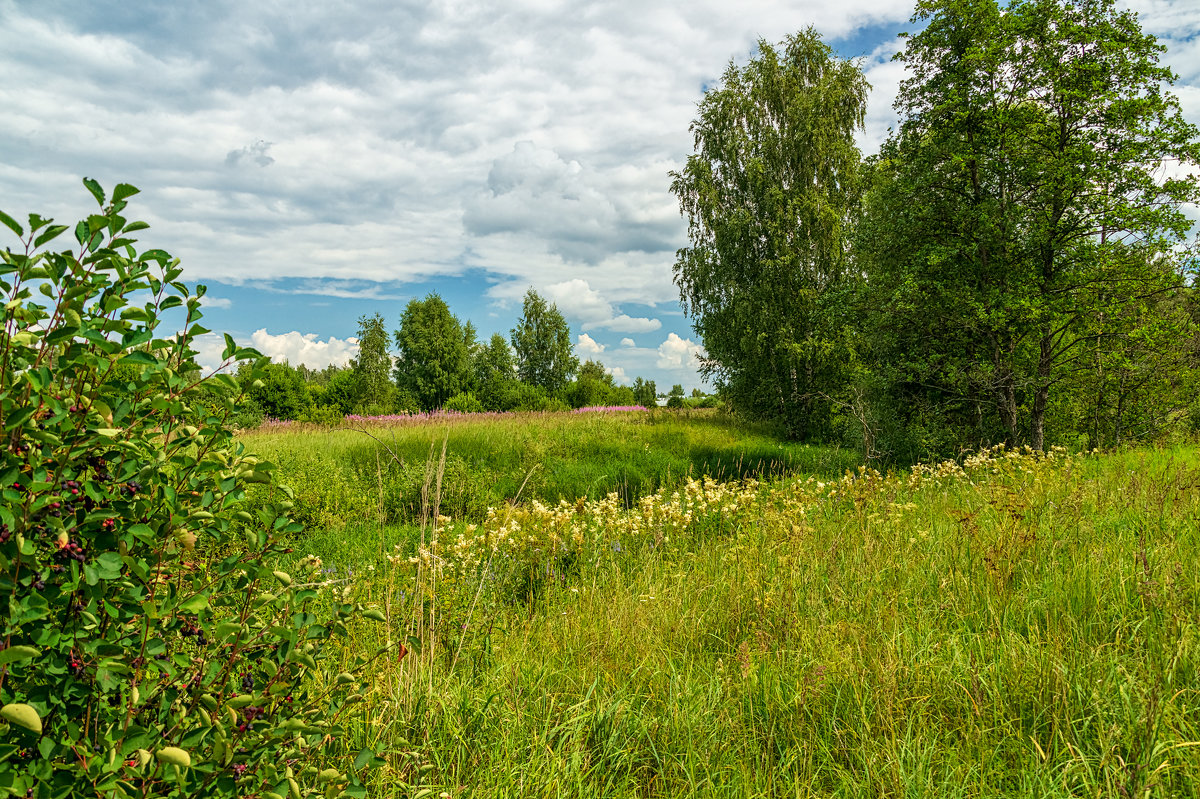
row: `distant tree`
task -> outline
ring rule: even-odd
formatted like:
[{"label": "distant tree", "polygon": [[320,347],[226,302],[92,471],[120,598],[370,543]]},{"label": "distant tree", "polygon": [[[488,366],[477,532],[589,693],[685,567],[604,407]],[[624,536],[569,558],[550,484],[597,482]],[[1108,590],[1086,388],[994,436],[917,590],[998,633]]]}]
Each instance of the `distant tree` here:
[{"label": "distant tree", "polygon": [[649,408],[657,407],[657,389],[654,381],[648,381],[639,376],[635,380],[633,388],[634,399],[636,404]]},{"label": "distant tree", "polygon": [[462,391],[470,379],[468,350],[462,326],[439,295],[432,292],[422,300],[412,300],[407,305],[395,334],[395,342],[399,352],[395,370],[396,383],[401,390],[414,396],[423,411],[442,407],[446,400]]},{"label": "distant tree", "polygon": [[606,370],[602,363],[592,360],[588,360],[580,366],[576,380],[569,384],[565,391],[565,400],[574,408],[610,405],[615,386],[613,377]]},{"label": "distant tree", "polygon": [[563,389],[578,367],[578,359],[573,356],[569,327],[555,304],[550,304],[531,288],[525,295],[522,314],[515,328],[511,331],[518,375],[523,382],[543,389],[552,396]]},{"label": "distant tree", "polygon": [[675,384],[667,396],[667,408],[684,408],[684,390],[681,384]]},{"label": "distant tree", "polygon": [[507,339],[499,333],[494,333],[486,345],[477,347],[472,358],[472,369],[476,396],[486,410],[503,410],[503,397],[511,393],[511,385],[517,381],[513,354]]},{"label": "distant tree", "polygon": [[356,405],[390,408],[395,388],[392,382],[393,360],[388,351],[389,338],[384,319],[378,312],[369,317],[363,316],[358,319],[358,333],[359,356],[351,361],[351,370],[357,385]]},{"label": "distant tree", "polygon": [[[290,420],[299,418],[312,404],[302,372],[285,363],[268,363],[264,368],[257,384],[248,389],[247,397],[269,417],[277,419]],[[242,377],[251,373],[251,365],[243,364],[237,372]]]},{"label": "distant tree", "polygon": [[[310,384],[309,389],[315,405],[334,408],[343,416],[359,411],[361,392],[359,378],[352,369],[341,369],[331,374],[323,386]],[[389,382],[388,391],[394,391]]]}]

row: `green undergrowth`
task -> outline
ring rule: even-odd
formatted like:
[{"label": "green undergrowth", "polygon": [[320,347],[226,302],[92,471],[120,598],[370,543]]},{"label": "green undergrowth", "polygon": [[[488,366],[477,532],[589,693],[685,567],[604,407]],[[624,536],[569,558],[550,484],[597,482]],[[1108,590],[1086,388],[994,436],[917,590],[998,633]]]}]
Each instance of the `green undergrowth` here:
[{"label": "green undergrowth", "polygon": [[[294,489],[295,516],[313,528],[337,529],[383,518],[386,523],[420,522],[436,499],[442,513],[469,521],[481,521],[487,509],[520,498],[554,502],[560,499],[599,498],[615,491],[626,505],[661,488],[677,485],[690,475],[728,479],[785,475],[800,472],[836,475],[857,461],[853,452],[780,441],[772,432],[716,413],[655,411],[631,413],[553,414],[518,414],[474,420],[469,417],[419,424],[371,424],[334,428],[299,426],[241,434],[248,448],[278,465],[279,478]],[[440,462],[440,478],[427,472],[432,460]],[[440,497],[429,497],[428,488],[440,486]],[[447,457],[439,459],[444,444]]]},{"label": "green undergrowth", "polygon": [[372,796],[534,797],[1073,796],[1185,797],[1200,794],[1200,571],[1200,458],[1192,448],[1085,456],[991,452],[954,463],[886,476],[864,470],[834,481],[812,477],[732,484],[686,482],[625,507],[615,500],[506,507],[472,525],[443,518],[419,531],[421,546],[387,526],[313,537],[326,567],[387,615],[388,622],[358,632],[345,656],[391,645],[352,729],[351,748],[374,747],[387,762],[373,774]]}]

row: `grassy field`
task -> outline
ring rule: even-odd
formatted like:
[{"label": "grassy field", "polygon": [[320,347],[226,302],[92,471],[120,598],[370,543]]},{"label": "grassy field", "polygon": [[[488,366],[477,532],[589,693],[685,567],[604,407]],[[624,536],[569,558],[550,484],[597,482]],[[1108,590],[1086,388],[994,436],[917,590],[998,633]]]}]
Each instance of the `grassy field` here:
[{"label": "grassy field", "polygon": [[[626,506],[661,488],[677,486],[690,476],[723,479],[760,478],[801,472],[834,476],[857,463],[856,454],[781,441],[768,429],[749,426],[714,412],[704,411],[463,415],[404,423],[349,422],[339,429],[297,424],[273,425],[241,435],[248,447],[279,466],[282,479],[296,491],[297,517],[316,529],[336,529],[382,516],[385,523],[419,523],[427,514],[431,499],[437,499],[443,515],[479,522],[489,509],[519,497],[557,503],[559,499],[602,498],[615,491]],[[439,497],[428,496],[429,464],[440,464]]]},{"label": "grassy field", "polygon": [[[809,454],[826,474],[768,472],[765,481],[704,482],[698,467],[673,470],[656,491],[605,497],[582,481],[579,502],[548,480],[526,501],[477,515],[431,516],[423,527],[392,526],[386,517],[310,533],[300,546],[324,559],[313,566],[331,585],[383,610],[389,621],[354,629],[352,652],[387,651],[376,663],[349,740],[334,742],[350,755],[371,746],[387,763],[371,772],[372,796],[580,797],[1011,796],[1194,796],[1200,793],[1200,571],[1200,458],[1193,448],[1078,456],[991,451],[954,463],[884,475],[864,470],[833,478],[834,454]],[[540,419],[488,430],[452,430],[448,453],[457,441],[512,443],[524,424],[541,426],[526,439],[556,441],[543,454],[621,444],[619,454],[728,435],[727,457],[738,448],[736,428],[710,420],[636,421],[598,417],[586,435],[564,420]],[[435,498],[441,462],[439,433],[429,474]],[[267,439],[277,448],[314,446],[299,436]],[[770,439],[752,433],[746,452],[768,453]],[[329,439],[353,450],[359,441],[339,432]],[[784,449],[794,464],[803,470],[805,450]]]}]

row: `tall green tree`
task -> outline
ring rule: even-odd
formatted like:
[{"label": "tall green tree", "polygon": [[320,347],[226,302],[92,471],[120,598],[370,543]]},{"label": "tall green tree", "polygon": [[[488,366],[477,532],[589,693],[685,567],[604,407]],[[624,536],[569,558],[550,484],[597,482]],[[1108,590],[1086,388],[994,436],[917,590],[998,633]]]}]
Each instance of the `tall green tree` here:
[{"label": "tall green tree", "polygon": [[570,330],[564,318],[555,305],[549,303],[531,288],[524,297],[522,314],[511,334],[518,376],[524,383],[542,388],[550,395],[556,394],[564,388],[578,367],[579,361],[572,353]]},{"label": "tall green tree", "polygon": [[897,106],[904,121],[871,168],[871,187],[859,240],[881,341],[891,341],[881,360],[899,364],[892,384],[937,394],[986,438],[991,419],[1007,440],[1045,446],[1047,413],[1064,381],[1085,362],[1099,332],[1090,323],[1102,314],[1112,321],[1137,318],[1121,309],[1179,286],[1178,270],[1161,266],[1190,227],[1180,205],[1197,200],[1197,184],[1178,169],[1197,162],[1197,130],[1182,119],[1176,99],[1163,88],[1174,76],[1157,62],[1163,47],[1140,30],[1135,14],[1118,10],[1112,0],[1011,0],[1002,10],[997,0],[922,0],[912,21],[926,24],[900,56],[913,76],[902,85]]},{"label": "tall green tree", "polygon": [[795,435],[806,436],[820,426],[829,406],[821,397],[838,392],[853,351],[844,332],[845,315],[844,280],[849,267],[845,230],[858,196],[860,155],[852,136],[863,124],[868,85],[856,64],[837,59],[811,28],[787,39],[778,47],[760,40],[758,55],[742,68],[730,63],[719,87],[705,94],[691,128],[696,149],[683,170],[672,174],[672,188],[689,223],[689,246],[680,250],[673,270],[683,305],[709,352],[702,371],[724,385],[736,407],[744,412],[783,419]]},{"label": "tall green tree", "polygon": [[393,360],[388,350],[389,337],[383,317],[378,312],[369,317],[363,316],[358,319],[358,356],[351,361],[352,372],[358,384],[358,404],[390,409],[394,387],[392,382]]},{"label": "tall green tree", "polygon": [[472,360],[476,395],[486,410],[504,410],[504,396],[510,392],[517,378],[514,358],[508,341],[501,333],[495,333],[490,338],[487,344],[477,349]]},{"label": "tall green tree", "polygon": [[395,369],[396,382],[399,388],[415,397],[422,410],[430,410],[442,407],[446,400],[464,390],[470,379],[470,363],[466,337],[462,326],[439,295],[433,292],[421,300],[412,300],[407,305],[395,334],[395,343],[399,352]]},{"label": "tall green tree", "polygon": [[646,408],[653,408],[657,406],[657,392],[655,381],[651,380],[645,380],[640,376],[635,379],[633,387],[633,393],[636,404],[640,405]]}]

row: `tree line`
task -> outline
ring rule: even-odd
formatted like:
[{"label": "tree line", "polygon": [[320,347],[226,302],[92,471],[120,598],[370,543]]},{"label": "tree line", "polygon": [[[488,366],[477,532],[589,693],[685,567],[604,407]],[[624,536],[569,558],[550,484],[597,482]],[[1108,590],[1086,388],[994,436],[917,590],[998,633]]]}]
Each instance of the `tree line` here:
[{"label": "tree line", "polygon": [[[521,316],[508,339],[498,333],[481,343],[473,323],[460,321],[437,292],[407,303],[396,329],[389,333],[385,319],[378,313],[358,319],[358,355],[346,367],[330,366],[319,370],[271,362],[250,390],[240,423],[247,427],[263,417],[331,422],[350,414],[381,415],[448,410],[463,412],[504,411],[546,411],[595,406],[656,406],[658,393],[655,381],[637,377],[632,386],[619,385],[602,364],[591,359],[581,363],[573,353],[568,323],[556,307],[531,288],[524,297]],[[697,392],[685,399],[682,385],[673,386],[667,400],[671,408],[715,402]]]},{"label": "tree line", "polygon": [[692,126],[696,151],[671,178],[690,234],[673,267],[681,299],[710,355],[704,370],[740,413],[776,420],[794,437],[853,441],[870,457],[921,458],[988,444],[1109,446],[1200,423],[1200,338],[1195,256],[1185,206],[1200,199],[1193,171],[1200,158],[1200,137],[1167,89],[1175,76],[1157,60],[1165,48],[1140,29],[1136,16],[1104,0],[921,0],[911,21],[922,26],[897,57],[909,71],[895,103],[901,120],[878,151],[864,158],[853,137],[863,127],[868,86],[859,65],[837,58],[812,29],[775,46],[764,41],[747,66],[729,65],[719,86],[705,93]]}]

